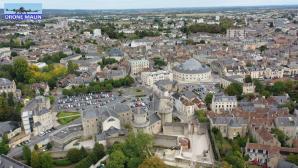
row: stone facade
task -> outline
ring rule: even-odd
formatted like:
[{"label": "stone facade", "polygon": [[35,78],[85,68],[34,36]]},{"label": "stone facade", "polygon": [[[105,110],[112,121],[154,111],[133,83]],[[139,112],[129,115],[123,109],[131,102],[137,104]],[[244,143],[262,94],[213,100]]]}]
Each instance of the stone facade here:
[{"label": "stone facade", "polygon": [[237,107],[237,98],[234,96],[217,95],[214,95],[212,99],[211,110],[217,113],[221,113],[223,111],[231,111],[235,108]]},{"label": "stone facade", "polygon": [[144,85],[152,87],[153,86],[155,82],[162,80],[168,80],[172,81],[173,79],[173,74],[169,72],[165,71],[163,71],[159,70],[161,71],[151,72],[142,72],[141,74],[141,78],[142,82]]},{"label": "stone facade", "polygon": [[251,94],[255,93],[255,85],[252,83],[244,83],[243,86],[243,94]]},{"label": "stone facade", "polygon": [[50,107],[51,107],[49,98],[42,96],[37,96],[26,105],[22,112],[22,123],[26,134],[28,134],[32,133],[35,135],[37,135],[44,131],[48,130],[54,127],[55,115],[51,110]]},{"label": "stone facade", "polygon": [[149,61],[145,59],[140,59],[142,60],[130,60],[129,62],[131,70],[131,74],[135,75],[145,70],[145,69],[149,69]]},{"label": "stone facade", "polygon": [[13,93],[15,96],[16,92],[16,85],[14,81],[11,81],[5,78],[0,78],[0,93]]},{"label": "stone facade", "polygon": [[232,139],[237,136],[239,135],[241,136],[245,136],[248,130],[247,127],[248,127],[248,123],[245,119],[238,117],[239,118],[229,117],[213,117],[215,118],[211,118],[211,127],[214,127],[219,129],[223,137],[228,137],[226,138]]},{"label": "stone facade", "polygon": [[204,65],[201,65],[198,61],[194,59],[191,59],[173,68],[173,78],[179,83],[196,83],[201,81],[203,82],[210,81],[211,79],[211,69],[208,67]]}]

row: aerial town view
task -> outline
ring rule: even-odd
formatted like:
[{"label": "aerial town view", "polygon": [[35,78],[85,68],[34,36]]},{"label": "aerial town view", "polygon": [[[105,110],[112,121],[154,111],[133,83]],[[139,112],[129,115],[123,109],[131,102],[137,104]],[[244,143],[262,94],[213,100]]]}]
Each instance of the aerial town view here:
[{"label": "aerial town view", "polygon": [[0,168],[298,168],[298,0],[110,0],[0,0]]}]

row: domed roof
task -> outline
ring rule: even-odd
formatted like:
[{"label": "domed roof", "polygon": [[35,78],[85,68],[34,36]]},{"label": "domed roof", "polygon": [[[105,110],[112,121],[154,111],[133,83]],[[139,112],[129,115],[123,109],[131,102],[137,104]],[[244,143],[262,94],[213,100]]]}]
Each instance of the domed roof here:
[{"label": "domed roof", "polygon": [[202,67],[201,63],[196,60],[192,58],[193,59],[190,59],[186,61],[180,65],[182,69],[187,70],[200,70]]},{"label": "domed roof", "polygon": [[210,69],[208,67],[204,66],[199,62],[195,59],[192,58],[179,65],[174,68],[174,70],[179,71],[177,72],[190,73],[204,73],[210,71]]}]

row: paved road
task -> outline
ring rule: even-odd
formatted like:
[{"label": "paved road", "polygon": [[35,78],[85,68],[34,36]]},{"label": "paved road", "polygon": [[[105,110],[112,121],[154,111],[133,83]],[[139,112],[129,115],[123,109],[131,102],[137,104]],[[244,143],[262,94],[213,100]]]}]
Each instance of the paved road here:
[{"label": "paved road", "polygon": [[[47,139],[47,137],[48,139],[50,134],[47,134],[41,137],[37,136],[31,138],[31,142],[27,144],[30,148],[32,148],[36,145],[34,144],[37,144]],[[10,150],[10,152],[6,155],[10,157],[19,156],[22,154],[22,145],[21,147],[17,147]]]},{"label": "paved road", "polygon": [[[27,144],[30,148],[34,148],[35,145],[49,138],[49,136],[55,132],[55,131],[49,134],[47,134],[41,137],[39,136],[34,136],[30,138],[31,142]],[[22,154],[22,145],[21,147],[17,147],[10,150],[10,152],[6,155],[10,157],[19,156]],[[80,118],[76,120],[75,120],[72,122],[66,125],[60,125],[57,127],[56,128],[57,131],[61,129],[62,128],[69,126],[69,125],[81,123],[81,119]]]}]

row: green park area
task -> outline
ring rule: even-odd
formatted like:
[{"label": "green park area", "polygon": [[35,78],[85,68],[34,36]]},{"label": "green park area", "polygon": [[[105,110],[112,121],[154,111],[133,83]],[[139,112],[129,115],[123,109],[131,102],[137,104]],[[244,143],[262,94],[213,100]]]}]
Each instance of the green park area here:
[{"label": "green park area", "polygon": [[57,115],[57,119],[58,123],[63,124],[61,125],[65,125],[79,118],[80,118],[80,113],[78,112],[59,112]]}]

